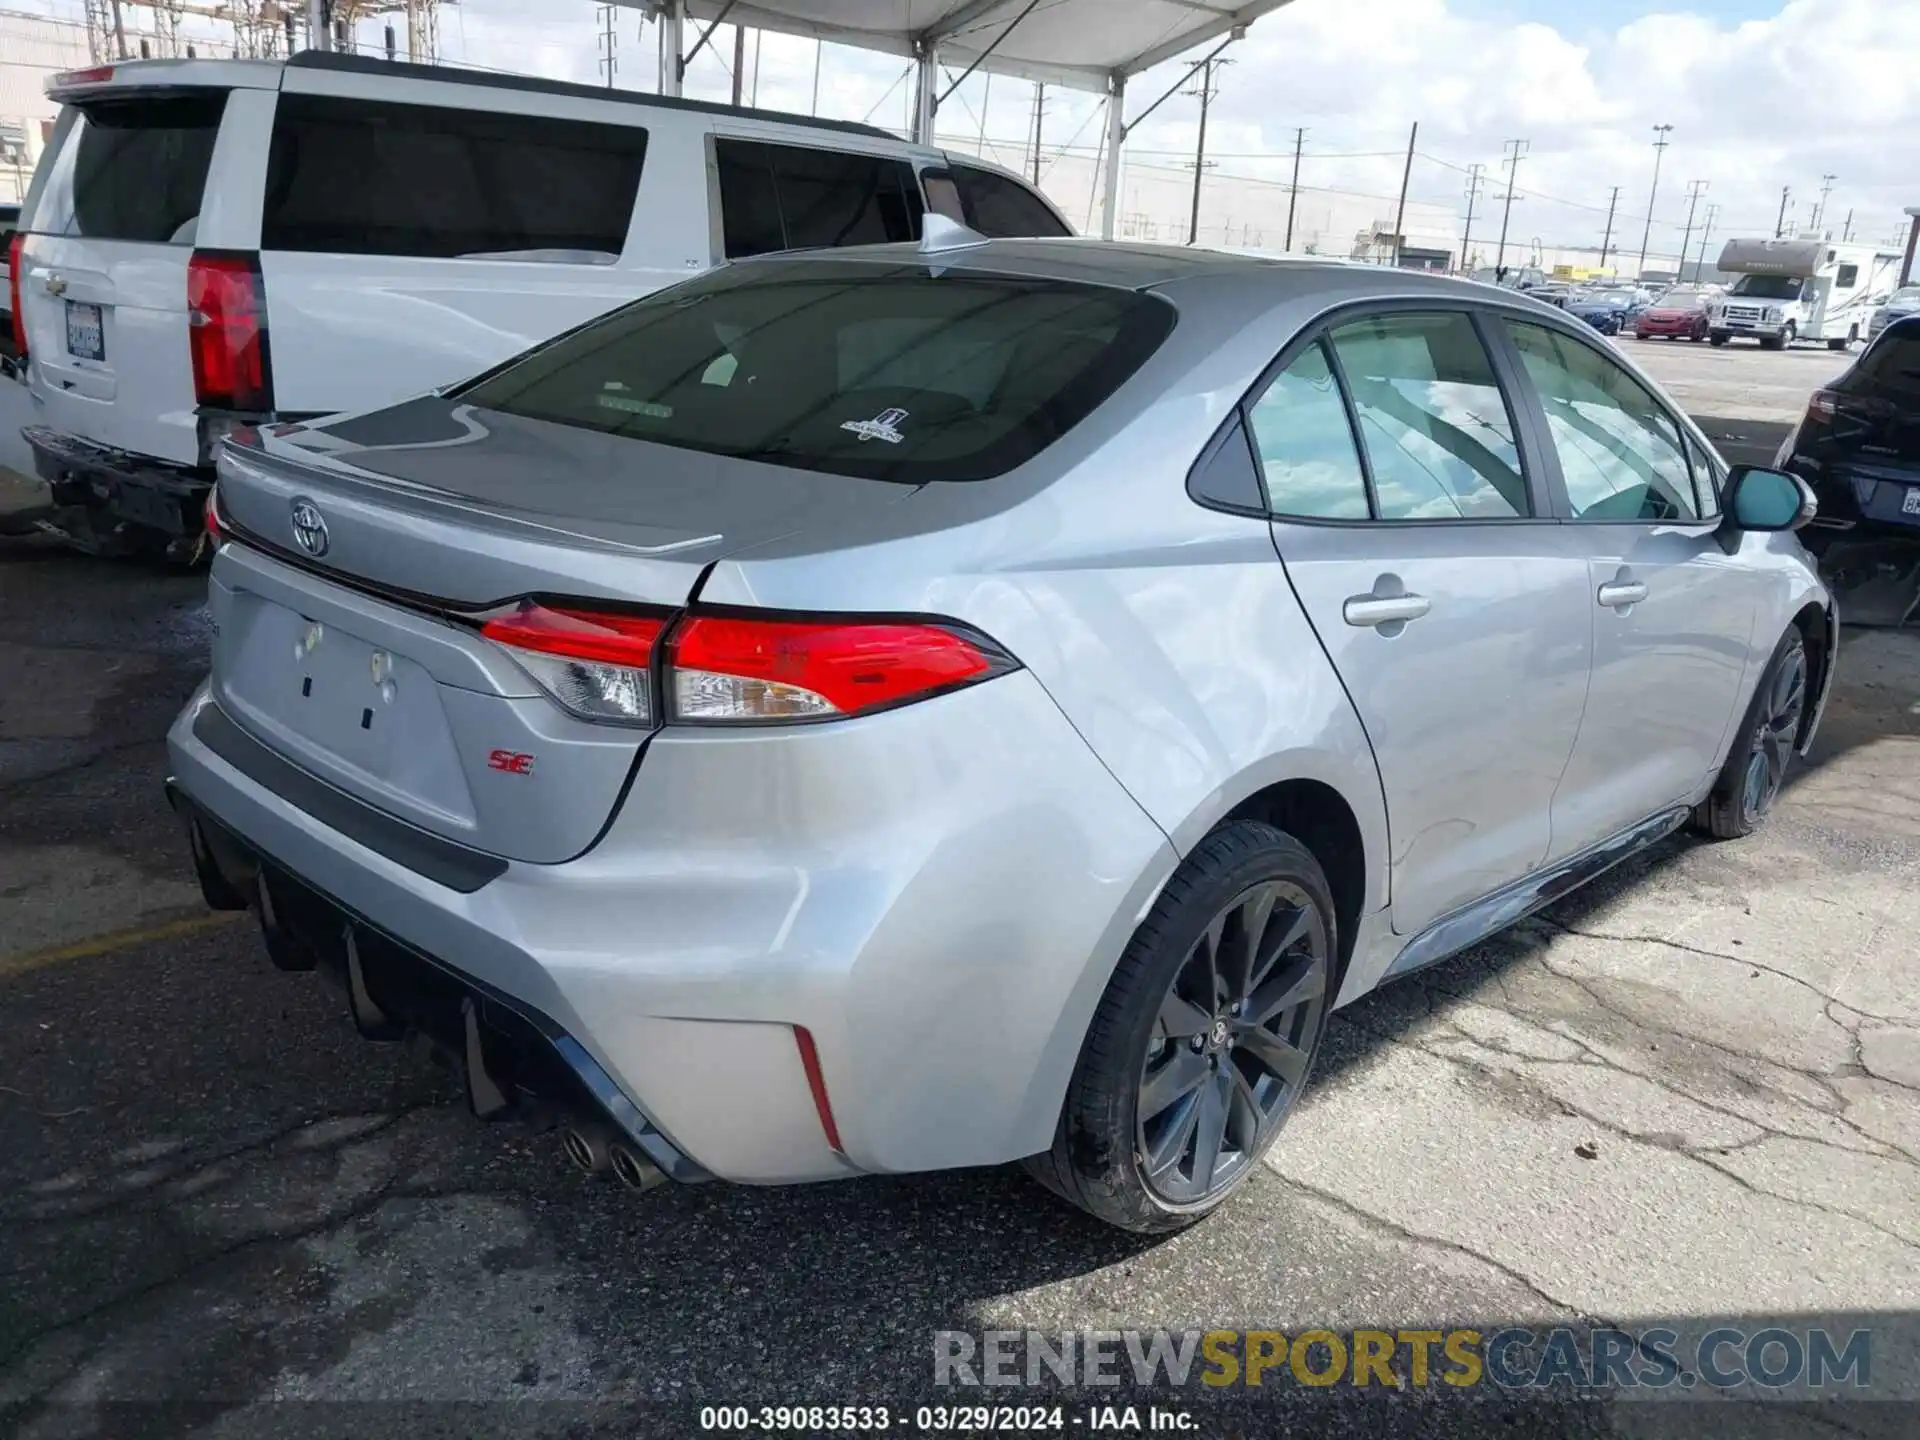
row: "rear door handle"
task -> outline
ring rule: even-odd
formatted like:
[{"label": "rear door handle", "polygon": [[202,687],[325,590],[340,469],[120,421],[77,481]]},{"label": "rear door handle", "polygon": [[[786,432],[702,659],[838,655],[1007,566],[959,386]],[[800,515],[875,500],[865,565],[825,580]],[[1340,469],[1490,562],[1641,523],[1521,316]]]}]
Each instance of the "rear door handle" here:
[{"label": "rear door handle", "polygon": [[1347,624],[1357,627],[1377,627],[1395,623],[1402,623],[1423,617],[1430,611],[1431,603],[1427,597],[1415,594],[1382,597],[1370,594],[1347,597],[1343,605],[1343,617]]},{"label": "rear door handle", "polygon": [[1619,609],[1644,601],[1649,593],[1645,583],[1634,581],[1616,581],[1600,585],[1597,594],[1598,603],[1605,607]]}]

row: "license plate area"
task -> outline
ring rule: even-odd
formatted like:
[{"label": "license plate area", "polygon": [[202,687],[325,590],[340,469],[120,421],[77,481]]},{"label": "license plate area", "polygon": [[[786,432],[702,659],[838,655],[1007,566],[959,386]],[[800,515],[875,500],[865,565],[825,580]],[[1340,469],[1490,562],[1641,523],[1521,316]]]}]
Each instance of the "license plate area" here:
[{"label": "license plate area", "polygon": [[65,305],[66,347],[70,356],[76,359],[104,362],[104,335],[102,311],[99,305],[85,302],[67,301]]},{"label": "license plate area", "polygon": [[1901,512],[1906,515],[1920,515],[1920,486],[1908,486],[1903,497]]}]

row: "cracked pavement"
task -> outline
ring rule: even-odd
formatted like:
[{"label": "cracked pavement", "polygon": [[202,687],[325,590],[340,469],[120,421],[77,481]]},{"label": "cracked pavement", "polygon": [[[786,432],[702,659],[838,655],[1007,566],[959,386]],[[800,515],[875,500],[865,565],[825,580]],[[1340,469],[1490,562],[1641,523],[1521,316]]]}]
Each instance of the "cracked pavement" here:
[{"label": "cracked pavement", "polygon": [[[1492,942],[1337,1013],[1310,1093],[1262,1172],[1228,1210],[1189,1233],[1154,1244],[1094,1227],[1008,1169],[775,1191],[671,1187],[639,1197],[573,1175],[552,1137],[470,1121],[449,1075],[406,1047],[362,1043],[323,982],[271,970],[247,921],[206,916],[160,790],[163,727],[205,666],[199,579],[67,557],[32,541],[0,539],[0,1248],[0,1423],[25,1436],[319,1434],[339,1413],[271,1402],[353,1398],[415,1407],[354,1412],[367,1433],[691,1434],[699,1402],[926,1402],[933,1330],[1377,1326],[1662,1324],[1694,1337],[1719,1324],[1872,1327],[1874,1393],[1920,1402],[1920,686],[1920,636],[1851,631],[1823,738],[1761,836],[1727,845],[1672,840]],[[1589,1403],[1535,1409],[1511,1395],[1401,1396],[1292,1388],[1263,1397],[1251,1422],[1215,1405],[1216,1434],[1912,1435],[1913,1405]],[[174,1411],[115,1411],[119,1402],[177,1402]],[[443,1402],[550,1402],[451,1410]]]}]

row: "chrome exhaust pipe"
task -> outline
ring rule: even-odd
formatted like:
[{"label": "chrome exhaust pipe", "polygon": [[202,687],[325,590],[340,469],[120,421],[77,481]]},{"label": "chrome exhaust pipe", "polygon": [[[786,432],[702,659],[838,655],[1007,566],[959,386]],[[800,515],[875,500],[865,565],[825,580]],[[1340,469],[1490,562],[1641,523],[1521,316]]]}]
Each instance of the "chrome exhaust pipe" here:
[{"label": "chrome exhaust pipe", "polygon": [[633,1192],[643,1192],[665,1181],[667,1177],[653,1162],[640,1152],[624,1143],[616,1142],[610,1149],[609,1162],[615,1178]]},{"label": "chrome exhaust pipe", "polygon": [[563,1150],[576,1169],[587,1175],[599,1175],[609,1168],[611,1144],[609,1135],[602,1127],[589,1123],[568,1126],[562,1136]]}]

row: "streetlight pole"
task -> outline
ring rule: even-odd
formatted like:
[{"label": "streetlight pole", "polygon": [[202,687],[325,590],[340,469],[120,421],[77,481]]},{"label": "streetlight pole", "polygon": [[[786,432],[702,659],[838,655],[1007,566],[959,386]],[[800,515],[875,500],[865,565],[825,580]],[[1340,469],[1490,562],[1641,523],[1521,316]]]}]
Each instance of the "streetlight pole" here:
[{"label": "streetlight pole", "polygon": [[[1639,272],[1644,273],[1649,245],[1653,213],[1657,199],[1659,179],[1664,150],[1670,143],[1667,137],[1674,128],[1671,124],[1660,124],[1652,127],[1657,137],[1654,145],[1656,156],[1649,206],[1639,263]],[[1635,279],[1640,278],[1637,272]]]}]

